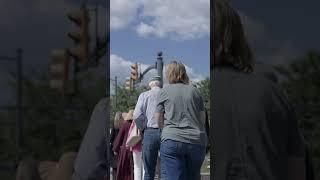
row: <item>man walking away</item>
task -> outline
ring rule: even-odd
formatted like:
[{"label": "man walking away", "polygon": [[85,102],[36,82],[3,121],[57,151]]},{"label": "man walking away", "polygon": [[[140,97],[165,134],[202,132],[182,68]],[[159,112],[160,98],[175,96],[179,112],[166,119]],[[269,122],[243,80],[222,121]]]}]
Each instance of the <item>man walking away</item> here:
[{"label": "man walking away", "polygon": [[155,171],[157,162],[158,154],[160,147],[160,137],[161,131],[158,126],[158,124],[154,116],[156,105],[158,93],[160,92],[160,77],[156,76],[150,80],[149,84],[150,90],[145,92],[141,93],[138,99],[134,112],[133,118],[136,123],[137,127],[144,132],[143,143],[143,159],[145,172],[144,176],[144,180],[153,180],[155,176]]}]

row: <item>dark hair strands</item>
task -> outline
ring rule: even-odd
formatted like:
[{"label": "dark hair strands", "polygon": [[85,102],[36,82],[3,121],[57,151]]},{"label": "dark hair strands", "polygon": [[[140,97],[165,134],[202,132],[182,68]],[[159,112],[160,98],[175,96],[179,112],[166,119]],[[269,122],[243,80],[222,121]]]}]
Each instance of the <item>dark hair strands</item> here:
[{"label": "dark hair strands", "polygon": [[235,68],[241,71],[249,73],[253,71],[253,56],[250,48],[246,39],[240,17],[236,11],[226,2],[222,0],[214,0],[214,10],[213,17],[214,21],[213,36],[214,36],[213,49],[215,56],[215,60],[213,63],[214,67],[219,66],[230,66]]}]

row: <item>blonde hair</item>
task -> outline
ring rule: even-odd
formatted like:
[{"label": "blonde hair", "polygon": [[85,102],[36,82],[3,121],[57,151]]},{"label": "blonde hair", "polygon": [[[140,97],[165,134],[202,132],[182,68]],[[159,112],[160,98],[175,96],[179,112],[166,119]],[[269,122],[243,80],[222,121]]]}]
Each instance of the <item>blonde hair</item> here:
[{"label": "blonde hair", "polygon": [[172,60],[166,67],[166,77],[169,82],[169,84],[174,84],[178,83],[189,84],[189,78],[186,72],[186,69],[183,63],[179,62],[180,61]]},{"label": "blonde hair", "polygon": [[113,122],[114,126],[114,128],[119,129],[124,120],[122,114],[122,112],[116,112],[114,120],[114,124]]}]

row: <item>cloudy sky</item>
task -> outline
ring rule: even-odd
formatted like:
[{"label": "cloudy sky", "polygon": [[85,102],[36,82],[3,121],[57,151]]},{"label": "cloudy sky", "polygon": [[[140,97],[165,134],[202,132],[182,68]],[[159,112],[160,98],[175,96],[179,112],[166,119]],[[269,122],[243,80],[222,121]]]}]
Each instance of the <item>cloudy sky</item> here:
[{"label": "cloudy sky", "polygon": [[[81,0],[12,0],[1,0],[0,13],[0,55],[11,56],[15,56],[16,49],[20,46],[23,50],[23,65],[24,75],[27,76],[31,75],[30,70],[32,68],[38,71],[45,72],[48,68],[48,64],[51,52],[54,49],[58,49],[72,47],[74,46],[72,40],[67,37],[67,33],[77,29],[75,25],[67,19],[67,14],[79,9]],[[15,101],[14,92],[11,92],[13,88],[8,87],[8,80],[11,80],[8,76],[8,71],[12,71],[15,72],[15,66],[14,62],[6,62],[0,61],[0,105],[9,103],[14,105]],[[108,12],[107,10],[108,0],[88,0],[88,4],[89,8],[93,8],[96,3],[99,5],[99,34],[103,35],[107,33],[107,28],[106,20]],[[90,32],[93,34],[94,30],[92,25],[94,18],[91,18]],[[94,13],[91,11],[89,16],[93,17]]]},{"label": "cloudy sky", "polygon": [[[189,67],[188,71],[192,79],[200,79],[207,75],[209,71],[209,0],[182,0],[162,0],[111,0],[111,73],[120,77],[129,76],[129,65],[135,62],[141,62],[145,67],[153,63],[159,50],[163,50],[165,63],[174,58],[181,59]],[[256,58],[269,64],[286,63],[290,59],[298,57],[310,49],[319,49],[320,35],[319,12],[320,0],[310,0],[305,2],[296,0],[262,0],[257,3],[251,1],[229,0],[236,9],[240,12],[251,46],[254,50]],[[73,43],[67,36],[67,32],[75,30],[75,26],[67,20],[66,14],[79,8],[80,0],[2,0],[0,8],[0,55],[14,56],[16,48],[21,47],[24,51],[23,59],[24,75],[28,75],[29,67],[39,70],[47,70],[51,50],[59,48],[73,47]],[[9,95],[11,90],[6,83],[9,79],[7,72],[16,70],[14,63],[0,61],[0,104],[12,99]],[[106,7],[109,2],[105,0],[88,0],[90,7],[98,1],[100,11],[99,20],[101,25],[99,31],[101,35],[108,32],[104,25],[108,12]]]},{"label": "cloudy sky", "polygon": [[251,46],[254,51],[257,60],[270,64],[281,64],[286,63],[302,55],[307,51],[311,49],[319,50],[320,37],[318,34],[320,31],[320,24],[318,23],[320,15],[320,11],[318,9],[320,6],[320,1],[316,0],[303,1],[297,0],[265,0],[257,2],[246,2],[239,0],[230,0],[233,7],[238,10],[241,15],[244,26]]},{"label": "cloudy sky", "polygon": [[[122,82],[130,73],[130,65],[135,62],[141,63],[143,70],[150,65],[155,63],[157,52],[163,51],[164,61],[165,65],[173,59],[181,60],[187,67],[188,74],[193,81],[198,81],[203,79],[209,75],[209,60],[210,2],[209,0],[184,0],[182,4],[180,0],[111,0],[110,8],[111,16],[110,23],[111,31],[110,36],[111,40],[110,49],[111,73],[112,77],[117,76]],[[151,72],[149,76],[155,74]]]}]

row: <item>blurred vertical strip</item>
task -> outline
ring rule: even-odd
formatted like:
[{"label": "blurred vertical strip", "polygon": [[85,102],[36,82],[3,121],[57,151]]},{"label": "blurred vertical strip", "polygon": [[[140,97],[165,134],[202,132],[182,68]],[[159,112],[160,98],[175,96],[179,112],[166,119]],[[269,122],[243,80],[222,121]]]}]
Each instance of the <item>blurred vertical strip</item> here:
[{"label": "blurred vertical strip", "polygon": [[[211,126],[209,130],[210,131],[212,131],[213,121],[214,117],[213,112],[213,106],[212,108],[213,103],[213,99],[212,88],[214,84],[213,79],[213,70],[215,58],[214,45],[214,13],[215,13],[214,9],[216,0],[212,0],[214,1],[210,1],[210,87],[209,85],[210,91],[210,122]],[[213,173],[214,163],[213,159],[214,155],[213,146],[214,148],[213,133],[209,133],[210,151],[210,179],[214,178],[213,177],[212,175]]]},{"label": "blurred vertical strip", "polygon": [[110,0],[105,0],[107,1],[106,14],[107,18],[106,19],[107,22],[106,23],[107,28],[106,29],[107,39],[106,44],[107,42],[107,51],[105,59],[106,61],[106,74],[107,78],[106,87],[106,93],[108,101],[107,102],[107,107],[109,110],[107,114],[107,121],[106,125],[107,135],[106,139],[107,141],[107,168],[106,177],[105,179],[109,180],[110,178],[110,174],[111,160],[110,153],[112,152],[109,152],[111,148],[110,147],[110,130],[109,132],[110,126],[110,114],[111,110],[110,99],[110,77]]}]

